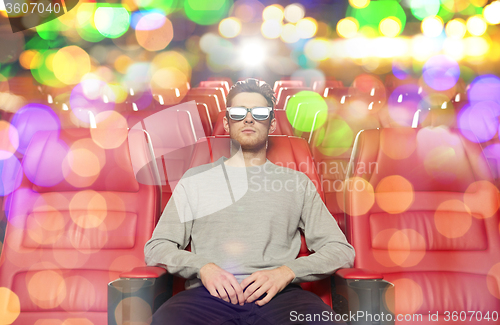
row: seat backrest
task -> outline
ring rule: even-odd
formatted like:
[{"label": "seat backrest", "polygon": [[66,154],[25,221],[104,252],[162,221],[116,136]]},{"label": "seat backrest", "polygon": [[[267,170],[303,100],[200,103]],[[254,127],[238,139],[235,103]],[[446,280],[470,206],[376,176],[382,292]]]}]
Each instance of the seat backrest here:
[{"label": "seat backrest", "polygon": [[273,90],[275,94],[278,94],[280,89],[284,87],[304,87],[303,81],[301,80],[276,80],[274,84]]},{"label": "seat backrest", "polygon": [[356,134],[361,130],[366,129],[375,129],[381,126],[376,111],[368,110],[369,104],[362,102],[356,103],[355,101],[350,105],[340,105],[333,109],[329,110],[325,123],[311,133],[309,144],[318,169],[326,199],[326,205],[330,212],[338,222],[341,229],[345,231],[344,216],[344,212],[341,208],[339,202],[343,201],[343,185],[347,172]]},{"label": "seat backrest", "polygon": [[[276,120],[276,128],[272,135],[294,135],[292,127],[287,117],[285,110],[279,110],[275,109],[274,112]],[[224,130],[223,123],[223,118],[227,112],[225,111],[219,113],[214,129],[213,135],[229,135],[229,133]]]},{"label": "seat backrest", "polygon": [[[203,103],[207,105],[211,122],[213,128],[217,119],[218,114],[223,111],[222,107],[222,103],[219,101],[219,97],[214,94],[208,94],[204,95],[200,94],[189,94],[184,98],[184,102],[193,101],[193,100],[197,103]],[[225,102],[224,105],[225,108]]]},{"label": "seat backrest", "polygon": [[217,81],[213,80],[215,81],[201,81],[200,83],[200,87],[203,88],[223,88],[224,90],[226,97],[230,89],[229,84],[227,81]]},{"label": "seat backrest", "polygon": [[423,127],[431,127],[444,126],[452,128],[457,128],[457,116],[456,111],[453,106],[449,108],[435,108],[423,111],[422,109],[419,113],[419,121],[418,126]]},{"label": "seat backrest", "polygon": [[[362,131],[357,137],[351,162],[349,176],[345,189],[345,205],[348,241],[356,248],[355,267],[366,268],[382,273],[384,278],[395,285],[395,314],[422,314],[425,321],[429,314],[438,314],[439,321],[445,320],[445,312],[489,311],[500,310],[500,296],[499,292],[500,274],[499,192],[492,183],[491,174],[479,144],[469,141],[457,130],[438,127],[417,129],[405,128],[370,130]],[[487,323],[478,321],[473,324]]]},{"label": "seat backrest", "polygon": [[[144,265],[143,248],[154,228],[154,221],[160,213],[160,187],[154,184],[155,175],[153,165],[147,163],[151,159],[144,132],[121,128],[111,130],[95,129],[70,129],[58,131],[41,131],[34,136],[27,149],[22,165],[22,185],[13,192],[10,202],[5,242],[0,263],[0,287],[19,300],[20,305],[13,308],[10,320],[1,320],[20,325],[29,325],[48,322],[61,323],[76,321],[85,324],[107,324],[107,283],[117,278],[121,272]],[[136,178],[132,159],[143,164],[140,183]]]},{"label": "seat backrest", "polygon": [[203,87],[191,88],[188,93],[188,96],[209,95],[214,95],[217,97],[220,108],[220,110],[225,110],[226,108],[226,99],[225,88],[218,86],[220,87],[215,87],[211,88]]},{"label": "seat backrest", "polygon": [[286,105],[290,97],[296,94],[301,91],[311,90],[310,89],[305,87],[282,87],[278,90],[277,97],[277,101],[275,107],[275,109],[286,109]]},{"label": "seat backrest", "polygon": [[130,113],[127,120],[130,129],[143,130],[147,131],[150,137],[160,176],[162,188],[162,211],[172,194],[172,190],[179,180],[189,167],[191,157],[194,144],[201,138],[205,136],[203,127],[200,118],[194,114],[198,112],[194,102],[187,102],[156,112],[147,112],[143,111]]}]

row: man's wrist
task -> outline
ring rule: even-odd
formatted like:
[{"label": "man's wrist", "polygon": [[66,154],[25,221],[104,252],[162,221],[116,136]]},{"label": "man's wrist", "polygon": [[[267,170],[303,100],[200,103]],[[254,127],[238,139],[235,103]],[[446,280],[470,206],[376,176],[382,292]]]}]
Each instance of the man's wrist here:
[{"label": "man's wrist", "polygon": [[280,267],[287,275],[287,279],[288,283],[291,283],[295,278],[296,277],[295,274],[292,269],[285,265],[284,265]]}]

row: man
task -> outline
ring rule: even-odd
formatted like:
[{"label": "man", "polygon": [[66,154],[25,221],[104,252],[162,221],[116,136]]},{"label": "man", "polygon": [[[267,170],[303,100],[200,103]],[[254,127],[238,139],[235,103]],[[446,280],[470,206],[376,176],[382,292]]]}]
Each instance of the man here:
[{"label": "man", "polygon": [[[188,170],[176,187],[150,240],[145,246],[146,264],[165,267],[170,273],[187,278],[186,290],[169,299],[153,316],[153,324],[294,324],[292,315],[330,314],[332,310],[317,296],[300,288],[296,283],[324,278],[340,268],[352,267],[354,252],[319,196],[314,185],[304,173],[278,166],[266,159],[267,138],[276,129],[273,107],[276,100],[271,86],[249,78],[232,87],[227,97],[227,110],[223,124],[233,143],[233,153],[240,145],[240,150],[229,159],[224,157],[215,162]],[[308,256],[297,258],[301,243],[299,228],[303,229],[309,249],[316,252]],[[278,190],[274,190],[270,184],[281,184]],[[183,249],[191,242],[191,253]],[[317,323],[328,324],[324,319]]]}]

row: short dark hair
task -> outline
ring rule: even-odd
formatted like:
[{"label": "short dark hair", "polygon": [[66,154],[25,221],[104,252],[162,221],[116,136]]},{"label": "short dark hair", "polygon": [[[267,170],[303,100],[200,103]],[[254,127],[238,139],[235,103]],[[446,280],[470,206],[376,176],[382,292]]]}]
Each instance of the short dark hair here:
[{"label": "short dark hair", "polygon": [[265,82],[253,78],[249,78],[243,81],[239,81],[232,86],[227,96],[226,103],[228,107],[231,106],[232,99],[238,94],[243,92],[258,93],[262,95],[266,99],[269,106],[270,107],[274,108],[276,101],[276,97],[274,96],[274,92],[271,86]]},{"label": "short dark hair", "polygon": [[[265,82],[252,78],[248,78],[245,80],[239,81],[232,86],[227,96],[226,101],[226,106],[230,107],[233,99],[237,94],[245,92],[252,93],[258,93],[262,95],[266,100],[268,104],[272,109],[270,119],[274,118],[274,109],[276,102],[276,98],[273,90],[271,86]],[[228,119],[228,114],[226,111],[226,116]]]}]

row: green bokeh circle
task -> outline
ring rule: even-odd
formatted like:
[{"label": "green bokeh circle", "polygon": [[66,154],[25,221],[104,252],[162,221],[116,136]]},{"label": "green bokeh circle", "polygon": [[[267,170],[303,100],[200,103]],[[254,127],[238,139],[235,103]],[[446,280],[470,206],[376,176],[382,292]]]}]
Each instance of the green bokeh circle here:
[{"label": "green bokeh circle", "polygon": [[286,114],[289,121],[293,128],[302,132],[310,132],[322,126],[326,120],[328,112],[328,107],[323,97],[318,93],[311,91],[302,91],[289,98],[286,108]]},{"label": "green bokeh circle", "polygon": [[233,0],[185,0],[184,4],[184,8],[186,16],[191,20],[196,23],[200,25],[210,25],[218,23],[221,20],[227,15],[228,11],[233,4]]}]

